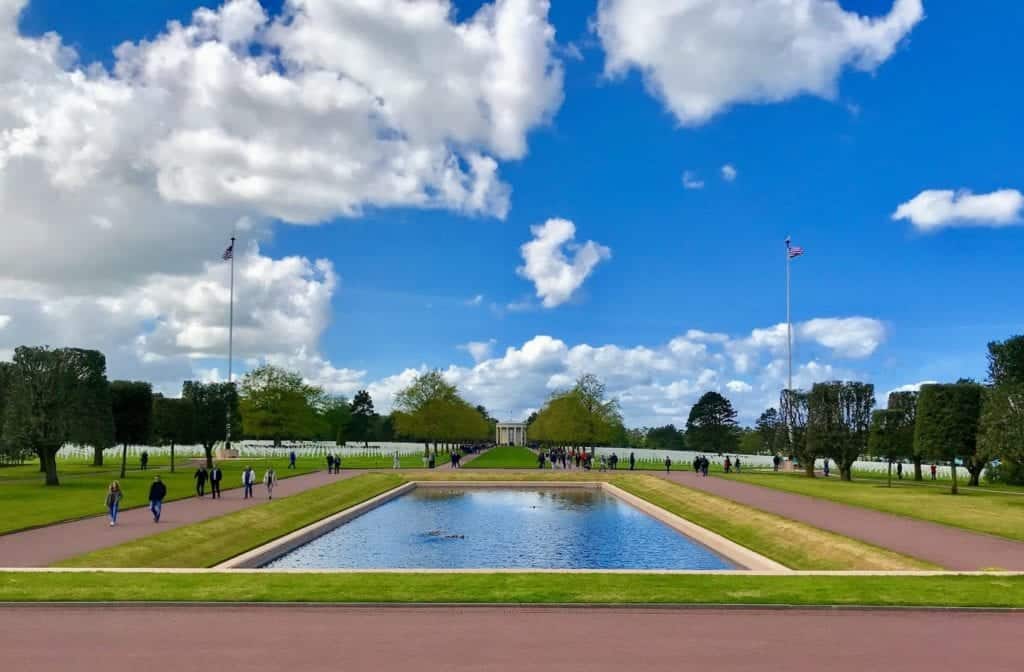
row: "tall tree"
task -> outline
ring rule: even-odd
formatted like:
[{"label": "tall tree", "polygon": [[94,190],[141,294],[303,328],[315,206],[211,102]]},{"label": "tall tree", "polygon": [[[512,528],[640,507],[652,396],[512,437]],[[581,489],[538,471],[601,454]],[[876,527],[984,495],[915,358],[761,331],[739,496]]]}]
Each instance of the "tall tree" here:
[{"label": "tall tree", "polygon": [[646,446],[651,449],[674,450],[683,450],[685,447],[685,436],[683,432],[675,427],[673,423],[662,427],[650,428],[646,435]]},{"label": "tall tree", "polygon": [[872,410],[875,402],[873,385],[854,381],[833,381],[825,383],[815,383],[808,397],[808,418],[807,441],[809,448],[816,454],[828,456],[836,461],[840,469],[841,479],[848,481],[852,479],[852,465],[867,449]]},{"label": "tall tree", "polygon": [[778,433],[782,426],[782,422],[778,411],[774,408],[769,408],[760,415],[755,425],[755,431],[758,437],[760,450],[771,453],[775,452],[779,444]]},{"label": "tall tree", "polygon": [[91,415],[96,409],[93,399],[107,387],[105,357],[99,351],[70,348],[55,349],[23,346],[15,350],[12,366],[8,371],[9,382],[2,436],[17,450],[37,453],[48,485],[59,485],[55,456],[66,442],[86,443],[92,435],[97,422]]},{"label": "tall tree", "polygon": [[1024,385],[1024,335],[1017,335],[1002,341],[995,341],[988,343],[988,377],[990,383],[997,386],[1005,384]]},{"label": "tall tree", "polygon": [[170,472],[175,472],[175,445],[190,444],[195,442],[195,427],[194,408],[190,400],[183,398],[168,398],[156,393],[153,398],[153,437],[155,445],[168,445],[170,449]]},{"label": "tall tree", "polygon": [[326,438],[333,441],[338,445],[344,445],[352,419],[350,406],[348,400],[343,396],[325,396],[319,407],[318,412],[326,434]]},{"label": "tall tree", "polygon": [[351,419],[350,432],[354,440],[363,441],[364,445],[368,444],[373,424],[373,420],[376,415],[372,398],[366,390],[359,390],[354,397],[350,407],[350,415]]},{"label": "tall tree", "polygon": [[13,383],[13,376],[14,364],[7,362],[0,362],[0,464],[7,463],[22,462],[28,455],[12,443],[6,440],[4,434],[4,424],[5,412],[10,391],[10,387]]},{"label": "tall tree", "polygon": [[617,400],[605,398],[605,385],[593,375],[587,374],[580,378],[572,390],[554,393],[529,426],[528,433],[533,439],[552,444],[578,446],[592,446],[607,445],[617,438],[621,438],[619,428],[623,424]]},{"label": "tall tree", "polygon": [[919,393],[915,391],[891,392],[888,398],[888,409],[898,411],[903,414],[900,431],[905,435],[902,437],[903,445],[912,447],[908,456],[912,460],[914,467],[914,481],[923,481],[922,464],[924,456],[914,449],[914,437],[918,397]]},{"label": "tall tree", "polygon": [[122,456],[120,477],[124,478],[126,474],[126,458],[128,445],[142,445],[148,443],[152,433],[153,399],[151,383],[139,381],[113,381],[110,385],[110,391],[114,423],[115,442],[122,445]]},{"label": "tall tree", "polygon": [[[970,461],[977,453],[977,438],[982,399],[982,389],[978,384],[958,383],[954,384],[934,384],[922,386],[919,394],[915,427],[915,451],[932,459],[949,461],[952,466],[952,494],[958,494],[956,459],[961,458],[970,466]],[[972,483],[977,483],[972,470]]]},{"label": "tall tree", "polygon": [[808,394],[804,391],[783,389],[780,395],[780,414],[783,420],[782,437],[787,454],[797,458],[803,467],[807,476],[813,478],[815,474],[814,467],[816,456],[813,446],[807,442],[808,410]]},{"label": "tall tree", "polygon": [[1008,383],[996,386],[985,394],[978,438],[979,452],[990,457],[998,457],[1000,461],[998,472],[1000,480],[1010,483],[1024,484],[1024,384],[1012,384]]},{"label": "tall tree", "polygon": [[321,388],[306,384],[301,375],[266,363],[246,373],[239,387],[243,430],[246,435],[255,438],[273,440],[275,446],[279,446],[283,439],[312,438],[318,420],[317,407],[323,395]]},{"label": "tall tree", "polygon": [[886,460],[888,464],[888,487],[892,485],[892,466],[895,461],[910,457],[913,453],[913,445],[906,442],[905,414],[901,410],[887,409],[873,411],[868,446],[869,454]]},{"label": "tall tree", "polygon": [[232,427],[239,427],[239,400],[236,387],[233,382],[205,383],[194,381],[187,381],[183,384],[182,397],[191,404],[194,423],[194,440],[203,445],[208,469],[212,467],[212,449],[217,442],[227,440],[227,425],[229,420]]},{"label": "tall tree", "polygon": [[712,391],[704,394],[691,409],[687,422],[686,439],[687,445],[693,450],[701,452],[720,453],[735,452],[738,443],[737,414],[729,400],[721,394]]}]

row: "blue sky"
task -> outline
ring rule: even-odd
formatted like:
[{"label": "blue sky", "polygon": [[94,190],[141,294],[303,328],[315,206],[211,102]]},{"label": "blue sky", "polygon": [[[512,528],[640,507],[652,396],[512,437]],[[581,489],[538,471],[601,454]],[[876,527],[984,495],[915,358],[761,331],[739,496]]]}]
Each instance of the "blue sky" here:
[{"label": "blue sky", "polygon": [[[607,48],[596,30],[598,3],[556,1],[546,17],[556,31],[551,53],[564,70],[561,104],[553,103],[546,120],[527,125],[524,156],[497,159],[501,180],[511,188],[506,217],[447,208],[365,205],[359,214],[321,217],[317,223],[297,224],[258,212],[265,220],[242,244],[258,241],[262,256],[329,260],[337,277],[325,316],[307,346],[335,368],[363,372],[359,384],[379,382],[408,369],[461,367],[454,377],[475,396],[505,415],[518,415],[544,400],[526,401],[557,386],[550,378],[503,398],[494,379],[482,383],[464,343],[493,341],[491,359],[543,335],[573,346],[663,349],[690,329],[717,332],[737,341],[785,320],[783,240],[789,233],[808,253],[793,262],[794,320],[864,317],[882,325],[880,342],[852,356],[813,338],[797,342],[796,364],[814,362],[834,373],[870,379],[880,392],[921,381],[985,376],[985,342],[1021,332],[1024,229],[978,215],[952,217],[928,231],[892,213],[925,190],[968,190],[977,194],[1024,189],[1021,73],[1024,7],[1017,3],[924,2],[924,16],[896,42],[892,53],[865,71],[846,58],[828,87],[833,95],[783,94],[778,101],[726,102],[705,121],[682,121],[635,65],[619,76],[606,74]],[[170,18],[188,22],[196,1],[141,2],[32,0],[17,23],[25,38],[56,31],[82,62],[114,67],[113,48],[121,42],[159,37]],[[700,369],[673,372],[668,364],[630,378],[628,356],[610,364],[614,391],[624,394],[628,422],[644,424],[682,420],[696,393],[738,381],[774,389],[738,396],[746,420],[777,393],[776,378],[722,364],[714,381],[696,382]],[[544,308],[532,281],[516,273],[532,229],[553,217],[574,222],[576,244],[591,241],[610,250],[565,303]],[[842,0],[842,11],[871,18],[888,14],[892,1]],[[685,378],[694,391],[660,400],[637,393],[637,387],[663,389]],[[224,369],[223,357],[190,355],[194,370]],[[453,22],[465,21],[485,3],[456,1]],[[684,189],[683,172],[704,183],[701,189]],[[109,355],[113,372],[137,370]],[[262,3],[270,17],[280,12],[279,3]],[[727,163],[737,171],[731,182],[720,173]],[[228,217],[210,225],[230,232]],[[768,366],[777,353],[764,355],[760,367]],[[754,48],[737,56],[757,59]]]}]

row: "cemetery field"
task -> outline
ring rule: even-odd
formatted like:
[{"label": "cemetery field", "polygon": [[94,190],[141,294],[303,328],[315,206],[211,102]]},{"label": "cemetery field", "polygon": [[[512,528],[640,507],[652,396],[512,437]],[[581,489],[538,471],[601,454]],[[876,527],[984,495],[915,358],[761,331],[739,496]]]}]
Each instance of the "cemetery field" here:
[{"label": "cemetery field", "polygon": [[261,572],[258,578],[249,573],[228,570],[221,572],[174,573],[90,572],[0,572],[0,602],[128,602],[387,603],[607,604],[830,606],[1020,608],[1024,603],[1024,576],[973,575],[884,576],[872,575],[716,575],[572,573],[301,573]]},{"label": "cemetery field", "polygon": [[[125,478],[119,478],[119,462],[110,461],[102,467],[95,467],[88,463],[61,459],[58,467],[61,484],[57,486],[45,486],[37,464],[0,468],[0,534],[106,513],[104,502],[110,481],[119,480],[124,494],[121,505],[122,510],[146,505],[149,487],[155,475],[160,475],[168,490],[166,502],[193,496],[195,492],[194,474],[199,462],[177,458],[175,473],[170,472],[168,458],[151,458],[149,470],[140,470],[137,460],[131,461]],[[287,458],[271,458],[219,462],[224,474],[222,490],[241,488],[241,473],[248,464],[256,470],[258,479],[262,478],[267,467],[272,465],[281,479],[326,468],[319,460],[299,460],[296,469],[287,469]],[[207,495],[210,489],[207,482]]]},{"label": "cemetery field", "polygon": [[366,474],[240,511],[76,557],[59,564],[74,567],[209,567],[390,489],[408,480],[515,481],[606,480],[671,512],[694,521],[712,531],[796,570],[909,570],[938,569],[928,563],[646,475],[509,471],[478,472],[466,469],[436,472],[376,473]]},{"label": "cemetery field", "polygon": [[892,488],[887,487],[886,481],[875,478],[842,482],[837,476],[809,478],[801,474],[789,474],[766,472],[751,472],[740,474],[721,475],[722,477],[762,486],[837,502],[985,533],[1024,542],[1024,494],[1019,490],[1010,488],[990,489],[985,487],[973,488],[961,484],[958,495],[951,495],[948,487],[938,487],[928,482],[900,481],[894,480]]}]

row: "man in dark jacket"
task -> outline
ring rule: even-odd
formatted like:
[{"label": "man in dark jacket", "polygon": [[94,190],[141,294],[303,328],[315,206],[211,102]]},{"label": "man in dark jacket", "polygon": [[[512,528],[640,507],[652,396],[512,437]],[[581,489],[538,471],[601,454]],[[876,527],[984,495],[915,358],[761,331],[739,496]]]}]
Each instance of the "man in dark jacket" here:
[{"label": "man in dark jacket", "polygon": [[195,471],[194,478],[196,482],[196,492],[199,497],[203,497],[205,493],[205,486],[208,476],[205,466],[201,466]]},{"label": "man in dark jacket", "polygon": [[209,478],[211,486],[211,498],[221,498],[221,481],[223,477],[222,470],[215,464],[209,473]]},{"label": "man in dark jacket", "polygon": [[162,502],[167,493],[166,485],[161,480],[160,476],[156,476],[150,488],[148,497],[150,504],[150,509],[153,515],[154,523],[159,523],[162,510]]}]

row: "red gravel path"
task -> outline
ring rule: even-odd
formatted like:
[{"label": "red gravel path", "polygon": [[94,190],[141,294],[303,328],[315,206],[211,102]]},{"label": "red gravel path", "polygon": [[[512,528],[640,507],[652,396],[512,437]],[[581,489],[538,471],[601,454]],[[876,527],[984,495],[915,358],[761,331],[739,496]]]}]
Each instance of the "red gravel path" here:
[{"label": "red gravel path", "polygon": [[228,669],[255,672],[335,670],[488,672],[494,670],[580,672],[673,670],[861,672],[884,669],[905,672],[968,669],[995,672],[1020,671],[1021,660],[1014,645],[1024,628],[1024,615],[1017,613],[790,610],[450,608],[226,607],[0,607],[0,650],[5,668],[22,672],[47,671]]},{"label": "red gravel path", "polygon": [[[117,526],[110,528],[106,515],[0,536],[0,567],[42,567],[84,553],[123,543],[185,525],[192,524],[266,502],[266,493],[262,483],[255,487],[255,497],[245,501],[242,488],[223,491],[222,499],[200,498],[194,497],[164,503],[160,524],[154,524],[148,508],[134,509],[120,512]],[[317,472],[280,480],[274,491],[276,497],[283,497],[366,472],[343,470],[340,475]]]},{"label": "red gravel path", "polygon": [[997,567],[1008,570],[1024,570],[1024,543],[932,523],[856,507],[736,481],[723,477],[702,478],[691,472],[673,472],[662,476],[685,486],[718,495],[749,506],[915,557],[951,570],[978,570]]}]

